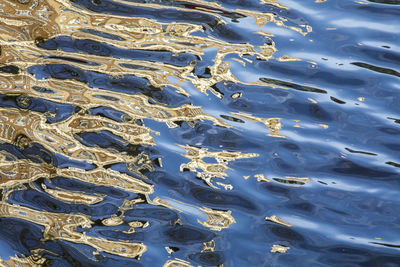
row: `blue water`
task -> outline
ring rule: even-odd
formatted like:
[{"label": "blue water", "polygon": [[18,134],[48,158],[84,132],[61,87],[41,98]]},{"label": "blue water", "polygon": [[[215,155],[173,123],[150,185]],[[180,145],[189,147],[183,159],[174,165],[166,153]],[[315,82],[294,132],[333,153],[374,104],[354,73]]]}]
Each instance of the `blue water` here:
[{"label": "blue water", "polygon": [[[132,167],[124,160],[103,164],[63,153],[40,139],[30,137],[30,145],[19,145],[18,142],[1,139],[2,163],[22,160],[61,170],[71,167],[87,172],[100,167],[116,171],[153,185],[154,192],[147,196],[114,186],[84,182],[61,175],[44,175],[14,186],[2,187],[2,202],[31,209],[33,212],[83,214],[92,221],[90,229],[79,226],[76,232],[114,242],[141,243],[147,250],[138,257],[128,257],[96,248],[94,244],[75,242],[61,237],[44,237],[45,225],[2,212],[0,218],[0,256],[5,262],[15,256],[25,260],[26,266],[400,266],[400,0],[238,1],[48,0],[51,7],[61,6],[66,15],[70,9],[84,17],[108,16],[115,20],[106,22],[130,27],[132,18],[146,18],[153,21],[144,34],[157,23],[164,32],[173,22],[200,27],[186,35],[181,51],[174,51],[172,34],[143,44],[140,38],[129,40],[129,34],[120,29],[108,30],[90,25],[75,28],[61,27],[63,20],[55,20],[43,25],[58,25],[57,31],[49,26],[40,26],[41,19],[33,19],[31,25],[38,25],[29,38],[15,33],[25,30],[13,26],[0,26],[0,30],[15,37],[1,36],[0,78],[12,82],[23,74],[31,80],[25,85],[2,87],[0,106],[2,110],[29,110],[43,116],[46,125],[59,125],[79,113],[92,118],[105,118],[116,123],[133,123],[155,131],[150,134],[155,144],[136,144],[107,129],[73,132],[69,129],[59,129],[78,141],[86,151],[95,148],[110,154],[136,157],[142,154],[148,155],[150,166],[140,162]],[[208,117],[170,119],[173,128],[153,114],[135,118],[118,104],[120,94],[144,96],[154,112],[163,108],[170,110],[187,105],[200,106]],[[199,166],[191,169],[184,147],[193,147],[208,152],[233,152],[241,155],[231,160],[207,155],[201,161],[208,165],[221,163],[225,168],[207,182],[201,175],[207,172]],[[82,104],[78,100],[67,102],[54,96],[50,81],[66,84],[64,89],[68,93],[72,81],[82,90],[111,93]],[[73,203],[55,198],[45,188],[105,197],[98,204]],[[221,230],[205,226],[206,214],[201,208],[228,213],[235,220]],[[167,84],[156,85],[138,72],[160,73],[163,65],[173,70],[190,66],[188,76],[167,73]],[[212,67],[221,51],[227,51],[223,58],[236,80],[214,74]],[[255,17],[268,13],[277,21],[259,25]],[[202,91],[196,88],[196,79],[216,78]],[[17,3],[14,10],[32,8],[23,1],[4,0],[4,3]],[[138,221],[148,225],[129,233],[129,222]],[[262,46],[275,47],[277,51],[263,59]],[[122,219],[121,225],[105,225],[104,219],[117,217]],[[229,45],[253,46],[254,52],[241,52]],[[141,199],[139,203],[124,209],[124,200]],[[101,68],[105,61],[122,71]],[[18,42],[29,41],[26,54]],[[168,260],[181,260],[182,265],[168,265]],[[278,119],[277,133],[269,127]],[[285,223],[265,219],[274,215]],[[273,250],[275,244],[287,249],[279,252]],[[156,197],[169,203],[165,205],[155,203]],[[173,84],[181,86],[187,94],[180,93]],[[7,179],[7,172],[0,172],[1,179]],[[12,18],[2,11],[0,18]],[[196,43],[194,36],[207,41]],[[46,99],[33,92],[50,95]],[[29,22],[29,16],[16,19]],[[20,87],[27,92],[13,91]]]}]

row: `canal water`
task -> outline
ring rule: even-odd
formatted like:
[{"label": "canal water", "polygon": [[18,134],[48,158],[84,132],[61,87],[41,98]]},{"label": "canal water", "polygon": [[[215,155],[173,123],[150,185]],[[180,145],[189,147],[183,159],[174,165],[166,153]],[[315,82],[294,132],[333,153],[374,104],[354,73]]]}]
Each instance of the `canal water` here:
[{"label": "canal water", "polygon": [[400,0],[217,0],[0,0],[0,251],[0,265],[5,266],[151,266],[177,267],[205,266],[400,266]]}]

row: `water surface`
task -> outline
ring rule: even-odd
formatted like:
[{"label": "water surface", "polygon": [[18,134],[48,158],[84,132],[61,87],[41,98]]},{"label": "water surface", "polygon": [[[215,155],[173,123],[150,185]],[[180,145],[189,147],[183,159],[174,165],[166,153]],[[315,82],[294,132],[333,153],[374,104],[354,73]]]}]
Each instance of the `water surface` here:
[{"label": "water surface", "polygon": [[0,2],[0,187],[2,191],[0,206],[0,264],[7,266],[324,266],[399,266],[400,112],[400,2],[396,0],[326,1],[257,0],[217,1],[189,0],[4,0]]}]

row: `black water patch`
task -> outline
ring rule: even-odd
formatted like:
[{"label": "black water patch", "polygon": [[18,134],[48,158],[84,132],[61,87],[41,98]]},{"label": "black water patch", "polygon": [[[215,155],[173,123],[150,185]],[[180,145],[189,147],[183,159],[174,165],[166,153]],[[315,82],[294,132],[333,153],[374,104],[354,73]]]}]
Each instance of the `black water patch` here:
[{"label": "black water patch", "polygon": [[8,65],[0,67],[0,72],[5,73],[14,74],[16,74],[14,75],[19,74],[20,71],[18,67],[14,65]]},{"label": "black water patch", "polygon": [[285,81],[278,80],[274,79],[266,78],[260,78],[260,81],[264,82],[268,84],[271,84],[280,86],[293,89],[296,90],[309,92],[326,94],[328,92],[324,90],[308,86],[301,85]]},{"label": "black water patch", "polygon": [[252,200],[239,195],[236,195],[231,193],[220,191],[216,191],[208,188],[196,187],[192,187],[190,191],[191,195],[197,200],[201,202],[202,204],[206,205],[210,205],[217,206],[224,209],[235,208],[247,211],[253,213],[257,213],[259,208],[254,204]]}]

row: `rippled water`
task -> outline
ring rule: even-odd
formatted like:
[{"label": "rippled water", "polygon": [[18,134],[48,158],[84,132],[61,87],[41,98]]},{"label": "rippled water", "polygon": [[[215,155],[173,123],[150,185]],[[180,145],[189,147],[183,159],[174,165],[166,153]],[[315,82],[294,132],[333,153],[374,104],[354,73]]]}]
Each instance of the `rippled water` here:
[{"label": "rippled water", "polygon": [[400,266],[400,202],[399,198],[400,136],[400,2],[396,0],[325,1],[261,0],[0,0],[0,187],[2,191],[0,206],[0,265],[9,266],[307,266]]}]

